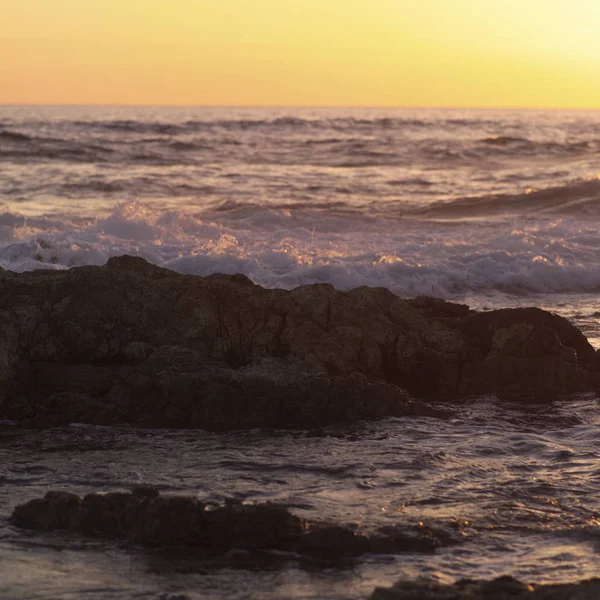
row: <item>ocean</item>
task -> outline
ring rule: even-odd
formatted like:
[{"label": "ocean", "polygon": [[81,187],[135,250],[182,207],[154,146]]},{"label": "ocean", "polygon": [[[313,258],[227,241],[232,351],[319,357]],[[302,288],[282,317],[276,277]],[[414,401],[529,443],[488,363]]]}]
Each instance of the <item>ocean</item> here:
[{"label": "ocean", "polygon": [[[183,274],[242,273],[262,286],[289,288],[323,281],[345,290],[364,285],[385,287],[402,297],[434,296],[484,309],[534,305],[561,314],[581,328],[595,347],[600,346],[600,165],[600,112],[410,109],[180,108],[2,106],[0,112],[0,267],[16,271],[104,264],[109,257],[131,253]],[[219,433],[73,425],[43,430],[0,423],[0,597],[23,599],[367,598],[376,585],[389,585],[399,578],[428,577],[440,581],[511,574],[530,582],[569,581],[600,575],[596,555],[599,537],[600,455],[598,400],[592,395],[527,408],[488,397],[469,399],[453,407],[452,418],[409,417],[325,428],[321,431],[258,431]],[[300,516],[354,524],[365,529],[388,524],[459,524],[464,540],[430,555],[369,555],[358,560],[329,563],[280,553],[257,556],[240,550],[217,556],[170,555],[121,543],[54,534],[23,533],[6,522],[14,506],[53,489],[84,492],[127,489],[140,482],[156,485],[164,492],[195,494],[204,499],[285,502]]]}]

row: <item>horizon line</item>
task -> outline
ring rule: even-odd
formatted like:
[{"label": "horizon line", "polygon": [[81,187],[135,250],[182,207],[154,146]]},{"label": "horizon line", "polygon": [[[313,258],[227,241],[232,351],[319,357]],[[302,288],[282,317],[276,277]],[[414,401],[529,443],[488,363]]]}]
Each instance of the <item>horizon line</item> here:
[{"label": "horizon line", "polygon": [[0,107],[104,107],[127,108],[194,108],[217,109],[344,109],[377,109],[400,110],[501,110],[562,111],[566,110],[581,111],[600,111],[600,107],[562,106],[516,106],[512,105],[502,106],[483,106],[479,105],[469,106],[435,105],[352,105],[284,104],[187,104],[115,103],[48,103],[34,102],[30,103],[0,102]]}]

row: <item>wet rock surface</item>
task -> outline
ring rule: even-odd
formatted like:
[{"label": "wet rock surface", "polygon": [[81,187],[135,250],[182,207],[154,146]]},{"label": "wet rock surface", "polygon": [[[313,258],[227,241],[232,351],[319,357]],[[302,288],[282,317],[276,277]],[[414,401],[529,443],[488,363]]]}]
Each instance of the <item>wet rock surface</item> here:
[{"label": "wet rock surface", "polygon": [[422,401],[488,393],[544,402],[558,395],[600,388],[596,354],[582,333],[564,319],[538,309],[507,309],[475,314],[466,306],[429,298],[405,301],[383,288],[358,288],[345,293],[317,283],[292,290],[264,289],[241,275],[185,276],[152,265],[140,258],[126,256],[110,259],[104,267],[77,267],[68,271],[0,272],[0,419],[33,419],[43,424],[78,422],[101,424],[129,423],[146,426],[191,427],[218,430],[259,427],[319,427],[328,423],[437,412]]},{"label": "wet rock surface", "polygon": [[347,526],[323,523],[311,524],[291,513],[286,507],[271,503],[247,504],[231,501],[219,506],[207,505],[190,496],[161,496],[155,488],[144,485],[130,492],[92,493],[82,498],[69,492],[51,491],[43,497],[16,507],[10,519],[11,523],[17,527],[42,531],[60,530],[95,536],[126,539],[149,546],[188,546],[216,551],[224,551],[235,548],[290,551],[322,559],[337,560],[372,553],[394,554],[405,552],[433,552],[438,547],[459,542],[460,536],[454,535],[451,529],[436,529],[420,524],[413,528],[387,527],[367,535],[358,532]]},{"label": "wet rock surface", "polygon": [[536,585],[523,583],[509,576],[505,576],[489,581],[461,580],[452,585],[416,582],[397,582],[392,588],[379,588],[371,595],[371,600],[508,600],[512,599],[531,600],[594,600],[600,597],[600,579],[592,579],[576,584]]}]

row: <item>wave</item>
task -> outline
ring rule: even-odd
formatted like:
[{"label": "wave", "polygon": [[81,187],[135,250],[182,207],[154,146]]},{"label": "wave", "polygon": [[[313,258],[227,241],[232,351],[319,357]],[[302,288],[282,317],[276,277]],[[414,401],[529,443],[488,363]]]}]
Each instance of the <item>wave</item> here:
[{"label": "wave", "polygon": [[[13,142],[20,146],[21,143],[30,145],[53,144],[64,144],[66,145],[73,144],[73,140],[66,138],[26,134],[19,131],[8,130],[0,131],[0,140],[4,140],[9,142]],[[93,142],[88,145],[93,148]]]},{"label": "wave", "polygon": [[525,155],[530,156],[536,154],[545,155],[576,154],[594,152],[599,150],[598,140],[582,140],[570,142],[540,141],[531,140],[527,138],[502,135],[481,138],[477,143],[487,147],[487,152],[501,152],[504,154]]},{"label": "wave", "polygon": [[34,163],[40,161],[44,162],[49,161],[61,163],[102,163],[107,162],[107,158],[102,154],[109,154],[113,151],[109,149],[98,150],[91,148],[74,145],[70,147],[55,148],[49,147],[45,147],[33,149],[11,149],[5,150],[0,147],[0,158],[8,161],[12,161],[20,163]]},{"label": "wave", "polygon": [[[84,139],[54,138],[6,132],[0,132],[0,156],[6,160],[16,160],[20,162],[29,162],[48,161],[70,163],[103,163],[108,161],[124,164],[129,162],[166,165],[190,163],[188,159],[183,159],[181,153],[198,152],[213,149],[210,145],[197,142],[168,141],[171,138],[159,138],[139,140],[129,142],[106,140],[106,144],[100,144],[96,139]],[[131,153],[130,148],[137,149],[143,147],[149,150]],[[1,143],[3,138],[11,143],[4,146]]]},{"label": "wave", "polygon": [[167,143],[167,147],[175,151],[186,152],[209,151],[215,149],[211,144],[203,143],[195,141],[194,142],[182,141],[175,141]]},{"label": "wave", "polygon": [[511,144],[530,144],[535,143],[525,138],[506,136],[492,136],[479,140],[483,143],[492,145],[505,146]]},{"label": "wave", "polygon": [[14,132],[9,130],[0,131],[0,140],[7,140],[11,142],[27,142],[33,139],[29,136],[18,132]]},{"label": "wave", "polygon": [[591,214],[600,214],[600,179],[596,177],[591,179],[574,181],[561,186],[552,187],[544,189],[530,189],[518,194],[491,195],[464,198],[433,203],[426,207],[416,209],[414,213],[422,217],[453,219],[473,219],[497,216],[558,215]]},{"label": "wave", "polygon": [[216,128],[232,130],[273,129],[317,129],[354,130],[365,127],[380,128],[396,128],[410,126],[425,127],[432,124],[419,119],[393,118],[381,118],[363,119],[351,117],[339,118],[300,118],[291,116],[266,119],[229,119],[206,121],[200,121],[194,120],[185,122],[185,126],[193,131],[203,129],[209,129]]},{"label": "wave", "polygon": [[289,117],[273,119],[227,119],[205,120],[191,120],[175,123],[151,121],[133,120],[71,121],[72,125],[80,129],[114,131],[121,133],[152,134],[171,136],[180,135],[215,129],[243,130],[265,127],[275,128],[292,127],[306,127],[319,123],[316,121]]},{"label": "wave", "polygon": [[[107,155],[114,153],[114,149],[97,143],[96,140],[83,140],[35,135],[30,135],[10,130],[0,131],[0,157],[9,160],[17,160],[23,162],[44,160],[81,163],[82,162],[104,162]],[[9,142],[3,146],[2,141]]]},{"label": "wave", "polygon": [[176,135],[181,133],[185,133],[185,126],[173,123],[148,121],[129,120],[123,120],[79,120],[67,122],[77,128],[88,130],[96,130],[115,131],[121,133],[155,134],[164,135]]},{"label": "wave", "polygon": [[[45,161],[72,163],[105,163],[164,166],[177,165],[195,165],[204,162],[209,152],[215,153],[216,162],[255,164],[328,166],[350,169],[377,167],[453,168],[465,164],[486,167],[481,162],[496,158],[510,168],[516,160],[551,158],[591,154],[599,149],[599,141],[582,141],[570,143],[536,142],[523,137],[499,136],[471,140],[447,131],[440,137],[440,123],[416,119],[377,118],[367,119],[348,118],[310,119],[281,117],[268,119],[224,119],[175,123],[131,120],[93,121],[67,121],[52,129],[47,125],[36,130],[30,123],[23,131],[11,129],[0,131],[0,158],[21,163]],[[406,133],[403,129],[433,127],[432,133]]]},{"label": "wave", "polygon": [[111,256],[130,254],[141,256],[154,263],[183,273],[205,275],[217,272],[242,273],[263,286],[289,288],[311,283],[330,283],[343,290],[363,285],[386,287],[404,297],[427,295],[449,298],[495,293],[524,297],[534,294],[587,293],[600,291],[600,232],[596,220],[582,219],[553,221],[546,224],[537,221],[528,227],[515,228],[514,221],[500,224],[444,223],[393,219],[310,208],[301,206],[275,209],[255,206],[223,206],[211,212],[158,211],[141,203],[120,204],[103,217],[76,220],[67,216],[26,218],[10,211],[0,214],[0,266],[20,272],[36,268],[61,269],[84,264],[103,264]]},{"label": "wave", "polygon": [[180,122],[150,121],[126,119],[106,120],[78,120],[68,122],[77,128],[113,131],[124,133],[172,135],[191,133],[207,130],[220,129],[239,131],[262,129],[292,130],[297,129],[319,129],[352,130],[367,128],[386,129],[457,127],[483,126],[495,122],[475,119],[429,119],[402,117],[378,117],[368,118],[346,117],[322,117],[304,118],[292,116],[279,116],[259,119],[255,118],[203,119],[192,119]]}]

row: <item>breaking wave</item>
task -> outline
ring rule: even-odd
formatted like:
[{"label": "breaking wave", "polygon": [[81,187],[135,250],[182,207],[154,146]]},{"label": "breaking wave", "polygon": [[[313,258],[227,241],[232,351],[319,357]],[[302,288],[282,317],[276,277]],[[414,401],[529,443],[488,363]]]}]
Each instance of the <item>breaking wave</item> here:
[{"label": "breaking wave", "polygon": [[83,264],[103,264],[109,257],[126,253],[141,256],[154,263],[185,273],[204,275],[216,272],[243,273],[263,286],[289,288],[311,283],[328,282],[343,290],[363,285],[387,287],[402,296],[431,295],[448,298],[493,292],[523,296],[539,293],[588,293],[600,290],[600,231],[595,221],[573,217],[552,219],[527,225],[514,220],[474,223],[390,218],[302,208],[296,210],[241,206],[209,212],[160,211],[139,202],[117,205],[109,215],[93,218],[27,217],[11,212],[0,213],[0,265],[7,269],[20,271],[38,268],[60,269]]}]

